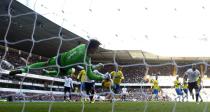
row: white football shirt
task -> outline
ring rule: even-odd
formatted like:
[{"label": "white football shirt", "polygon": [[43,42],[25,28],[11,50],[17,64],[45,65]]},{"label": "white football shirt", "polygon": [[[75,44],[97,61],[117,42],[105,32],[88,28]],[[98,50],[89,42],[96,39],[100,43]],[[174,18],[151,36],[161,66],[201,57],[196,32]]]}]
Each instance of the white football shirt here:
[{"label": "white football shirt", "polygon": [[65,75],[64,77],[65,78],[64,81],[64,85],[65,87],[69,87],[73,88],[73,82],[71,78],[69,76],[68,79]]},{"label": "white football shirt", "polygon": [[196,82],[200,74],[199,70],[196,69],[195,71],[191,70],[193,69],[192,68],[188,69],[185,73],[188,77],[188,82]]}]

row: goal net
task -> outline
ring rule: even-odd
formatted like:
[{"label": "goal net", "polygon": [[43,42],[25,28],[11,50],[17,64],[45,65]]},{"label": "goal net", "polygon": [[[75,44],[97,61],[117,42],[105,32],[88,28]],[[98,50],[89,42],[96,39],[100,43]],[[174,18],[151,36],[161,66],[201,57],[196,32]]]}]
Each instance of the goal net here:
[{"label": "goal net", "polygon": [[[158,56],[142,51],[136,51],[114,50],[104,50],[102,47],[110,48],[103,44],[97,53],[92,56],[91,62],[87,62],[87,54],[88,46],[84,51],[84,57],[81,61],[62,66],[60,62],[67,63],[68,60],[62,60],[61,53],[68,52],[70,57],[74,55],[73,49],[82,44],[89,46],[90,39],[101,39],[93,36],[96,35],[100,36],[101,31],[93,33],[91,26],[91,20],[95,17],[100,21],[100,14],[108,15],[105,11],[115,8],[111,17],[107,18],[107,22],[116,20],[116,24],[112,26],[121,25],[117,22],[121,17],[119,13],[124,10],[117,6],[107,6],[107,9],[97,10],[98,7],[95,4],[96,0],[91,0],[76,2],[65,0],[58,1],[52,0],[2,0],[0,3],[0,20],[1,26],[0,39],[0,51],[1,55],[0,68],[0,97],[2,102],[9,101],[18,102],[17,105],[21,108],[21,112],[27,112],[27,102],[47,102],[48,107],[46,111],[51,112],[54,110],[54,102],[61,102],[69,100],[72,102],[79,102],[81,110],[78,111],[85,112],[88,105],[87,102],[91,102],[89,97],[93,95],[95,102],[111,102],[110,111],[119,111],[116,107],[118,102],[144,102],[143,107],[135,107],[144,112],[148,112],[148,102],[153,101],[161,102],[166,101],[173,102],[173,106],[170,111],[175,112],[177,103],[176,100],[177,95],[174,86],[174,82],[179,75],[182,84],[185,72],[195,64],[203,79],[202,88],[200,92],[204,102],[206,102],[203,112],[207,112],[210,89],[210,85],[208,77],[210,72],[209,62],[209,58],[184,58],[164,57]],[[85,91],[88,87],[84,89],[81,85],[81,81],[78,75],[82,69],[86,70],[86,74],[92,73],[97,75],[100,79],[92,78],[94,85],[95,91],[91,94]],[[67,72],[62,73],[64,68],[69,68],[74,87],[69,95],[64,95],[64,76],[68,76]],[[110,41],[118,42],[122,42],[122,46],[126,46],[126,42],[120,39],[120,33],[107,34],[113,36],[104,42],[109,44]],[[105,90],[102,84],[105,79],[113,79],[113,84],[109,90]],[[159,88],[157,96],[153,94],[154,84],[157,79]],[[83,4],[79,2],[84,2],[88,5],[85,10],[75,10]],[[24,73],[18,73],[14,75],[9,75],[12,70],[22,70],[24,68]],[[80,14],[90,15],[87,18],[75,18],[73,17]],[[89,71],[90,67],[96,67],[95,71]],[[68,97],[71,96],[71,99],[64,100],[64,96]],[[141,6],[147,11],[151,9],[147,7]],[[51,75],[47,74],[52,70],[55,74]],[[190,95],[189,96],[189,101],[194,101]],[[145,39],[149,39],[148,35],[144,35]],[[99,29],[104,26],[96,25]],[[68,7],[73,7],[71,11]],[[122,75],[117,75],[120,71]],[[93,16],[98,13],[99,16]],[[81,23],[76,22],[81,20]],[[91,76],[87,75],[90,79]],[[2,104],[0,103],[0,109]]]}]

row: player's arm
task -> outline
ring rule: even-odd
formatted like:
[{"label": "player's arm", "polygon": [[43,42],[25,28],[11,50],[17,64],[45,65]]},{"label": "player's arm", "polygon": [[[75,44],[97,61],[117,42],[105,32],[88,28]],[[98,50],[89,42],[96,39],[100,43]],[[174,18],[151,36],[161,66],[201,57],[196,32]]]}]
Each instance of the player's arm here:
[{"label": "player's arm", "polygon": [[124,78],[124,76],[121,70],[120,72],[122,81]]},{"label": "player's arm", "polygon": [[92,69],[96,70],[101,68],[105,66],[101,63],[96,64],[98,65],[94,65],[93,64]]},{"label": "player's arm", "polygon": [[70,82],[71,85],[72,90],[74,88],[73,84],[73,80],[71,78],[71,84]]},{"label": "player's arm", "polygon": [[104,76],[105,75],[97,70],[92,71],[98,75]]},{"label": "player's arm", "polygon": [[55,70],[49,70],[51,71],[44,69],[42,69],[44,73],[44,74],[48,75],[53,76],[57,75],[59,73]]},{"label": "player's arm", "polygon": [[77,80],[80,80],[82,75],[83,70],[81,71],[80,71],[77,77]]},{"label": "player's arm", "polygon": [[99,81],[104,79],[104,76],[100,75],[98,75],[98,74],[93,72],[91,66],[88,66],[87,69],[87,75],[90,80],[99,80]]},{"label": "player's arm", "polygon": [[109,74],[111,74],[111,78],[114,79],[115,72],[113,71]]},{"label": "player's arm", "polygon": [[102,87],[104,87],[105,80],[103,80],[101,84],[102,84]]},{"label": "player's arm", "polygon": [[158,92],[159,90],[162,94],[163,93],[162,88],[161,90],[160,86],[158,86]]},{"label": "player's arm", "polygon": [[110,79],[111,83],[111,87],[115,86],[114,85],[113,81],[114,80]]}]

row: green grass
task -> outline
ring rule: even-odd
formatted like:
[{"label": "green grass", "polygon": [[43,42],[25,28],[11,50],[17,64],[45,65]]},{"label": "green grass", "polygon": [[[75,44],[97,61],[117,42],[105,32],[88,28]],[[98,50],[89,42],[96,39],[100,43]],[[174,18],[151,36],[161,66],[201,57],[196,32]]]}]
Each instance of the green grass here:
[{"label": "green grass", "polygon": [[[127,102],[117,102],[115,103],[114,104],[114,112],[144,112],[145,106],[147,103],[147,108],[145,112],[172,112],[173,108],[175,104],[174,102]],[[176,103],[176,105],[175,112],[203,112],[207,104],[207,111],[205,112],[210,112],[210,103],[203,103],[197,104],[192,102],[190,103],[185,103],[179,102],[181,103]],[[82,107],[82,103],[80,102],[55,102],[57,103],[53,103],[51,112],[81,112]],[[107,102],[101,103],[97,102],[93,104],[85,103],[85,107],[84,112],[112,112],[112,103]],[[23,112],[48,112],[49,104],[51,103],[47,102],[35,102],[31,103],[26,103],[25,111]],[[21,112],[22,109],[23,103],[2,102],[0,102],[0,103],[0,112]]]}]

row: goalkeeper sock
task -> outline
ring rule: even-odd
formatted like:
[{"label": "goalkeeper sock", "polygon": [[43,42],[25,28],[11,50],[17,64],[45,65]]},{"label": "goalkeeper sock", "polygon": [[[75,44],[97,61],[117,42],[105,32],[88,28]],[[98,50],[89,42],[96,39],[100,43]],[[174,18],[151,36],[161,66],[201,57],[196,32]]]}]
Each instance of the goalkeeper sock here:
[{"label": "goalkeeper sock", "polygon": [[14,71],[10,71],[9,74],[9,75],[13,76],[17,74],[22,74],[23,73],[22,70],[12,70]]}]

